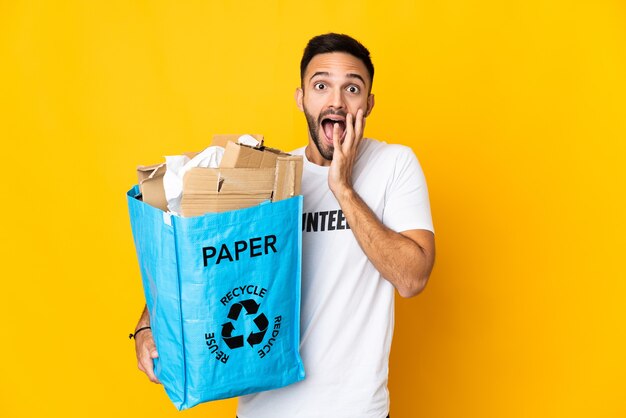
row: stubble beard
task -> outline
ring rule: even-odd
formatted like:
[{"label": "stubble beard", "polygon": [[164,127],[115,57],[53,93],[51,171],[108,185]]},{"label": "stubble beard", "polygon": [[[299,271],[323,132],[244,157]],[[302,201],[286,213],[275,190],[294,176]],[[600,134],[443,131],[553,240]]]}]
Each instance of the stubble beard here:
[{"label": "stubble beard", "polygon": [[310,136],[312,139],[322,157],[330,162],[333,159],[334,147],[326,147],[320,140],[318,127],[322,126],[321,125],[321,114],[317,119],[312,115],[304,107],[304,111],[308,126]]}]

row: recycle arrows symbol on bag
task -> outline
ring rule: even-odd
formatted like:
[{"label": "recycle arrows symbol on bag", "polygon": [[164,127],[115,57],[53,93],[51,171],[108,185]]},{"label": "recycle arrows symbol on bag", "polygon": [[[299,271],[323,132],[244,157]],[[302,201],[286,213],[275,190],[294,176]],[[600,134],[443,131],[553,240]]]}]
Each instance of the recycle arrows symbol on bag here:
[{"label": "recycle arrows symbol on bag", "polygon": [[[233,304],[230,309],[228,316],[228,318],[234,321],[237,321],[242,310],[245,309],[247,315],[252,315],[257,313],[260,306],[253,299],[248,299]],[[259,330],[258,332],[251,332],[246,340],[251,347],[262,342],[268,327],[269,322],[264,314],[260,313],[253,321]],[[235,328],[232,322],[227,322],[222,325],[222,338],[229,348],[233,349],[241,347],[244,345],[244,335],[232,335]]]}]

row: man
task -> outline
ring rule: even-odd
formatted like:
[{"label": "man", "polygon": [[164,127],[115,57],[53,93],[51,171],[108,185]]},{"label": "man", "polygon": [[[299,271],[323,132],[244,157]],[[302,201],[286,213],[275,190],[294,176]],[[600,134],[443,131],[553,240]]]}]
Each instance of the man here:
[{"label": "man", "polygon": [[[301,86],[296,91],[295,98],[308,123],[309,137],[308,145],[293,152],[304,156],[302,191],[304,198],[301,326],[301,353],[307,377],[302,381],[287,387],[240,397],[238,418],[346,417],[363,418],[385,418],[389,412],[388,361],[394,324],[394,287],[402,297],[412,297],[424,289],[434,263],[435,245],[426,183],[417,159],[409,148],[363,138],[364,125],[374,106],[374,97],[371,93],[374,71],[368,49],[347,35],[327,34],[310,39],[301,62]],[[156,382],[151,362],[157,355],[151,333],[148,329],[135,338],[139,368]],[[149,325],[148,314],[145,310],[137,328]]]}]

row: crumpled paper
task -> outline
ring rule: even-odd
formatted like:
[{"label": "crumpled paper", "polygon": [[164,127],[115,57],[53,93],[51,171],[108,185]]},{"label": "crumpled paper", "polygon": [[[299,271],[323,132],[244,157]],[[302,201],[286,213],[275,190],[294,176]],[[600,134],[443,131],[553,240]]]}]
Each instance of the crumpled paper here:
[{"label": "crumpled paper", "polygon": [[167,204],[169,211],[177,215],[180,213],[180,206],[182,198],[183,184],[183,179],[186,172],[195,167],[212,168],[218,168],[224,152],[224,147],[214,146],[210,146],[191,159],[184,155],[166,156],[166,171],[164,175],[163,182]]}]

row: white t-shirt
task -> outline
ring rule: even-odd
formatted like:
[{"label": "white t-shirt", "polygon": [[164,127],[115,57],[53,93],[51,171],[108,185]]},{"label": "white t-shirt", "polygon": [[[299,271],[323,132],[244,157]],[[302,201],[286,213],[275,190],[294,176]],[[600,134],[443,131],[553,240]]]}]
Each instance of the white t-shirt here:
[{"label": "white t-shirt", "polygon": [[[302,381],[283,388],[239,397],[238,418],[384,418],[389,412],[388,363],[394,324],[394,287],[376,270],[358,244],[345,219],[338,203],[328,186],[328,168],[313,164],[306,159],[303,147],[292,153],[305,156],[301,191],[304,197],[301,329],[300,350],[307,377]],[[415,229],[433,230],[426,182],[418,161],[410,148],[366,139],[361,144],[353,172],[353,185],[358,194],[386,226],[397,232]]]}]

